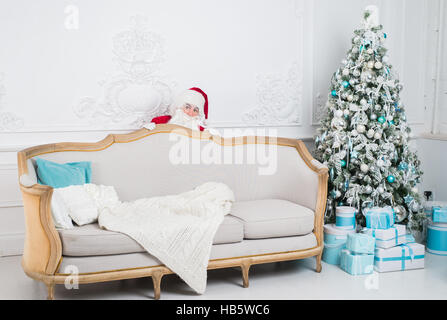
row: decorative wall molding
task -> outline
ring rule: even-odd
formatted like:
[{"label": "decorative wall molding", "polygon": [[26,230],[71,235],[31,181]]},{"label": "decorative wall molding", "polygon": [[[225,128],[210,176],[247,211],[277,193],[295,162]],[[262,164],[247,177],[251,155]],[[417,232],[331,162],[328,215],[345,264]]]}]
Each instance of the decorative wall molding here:
[{"label": "decorative wall molding", "polygon": [[285,75],[278,74],[256,75],[256,94],[257,106],[242,115],[243,122],[247,125],[277,126],[286,125],[301,125],[302,103],[303,85],[302,80],[303,70],[298,62],[294,62],[289,68]]},{"label": "decorative wall molding", "polygon": [[327,97],[320,92],[319,92],[315,95],[314,102],[314,108],[312,108],[312,125],[320,125],[320,121],[324,118],[327,109],[326,106]]},{"label": "decorative wall molding", "polygon": [[156,116],[166,113],[172,98],[172,88],[176,85],[160,74],[161,65],[165,58],[162,36],[147,30],[147,18],[141,15],[131,17],[132,26],[128,29],[118,33],[112,38],[113,46],[112,53],[116,64],[120,72],[101,83],[103,90],[102,96],[98,99],[90,97],[83,98],[74,108],[74,112],[78,118],[86,119],[91,123],[99,124],[118,123],[136,128]]},{"label": "decorative wall molding", "polygon": [[278,73],[272,74],[258,74],[256,77],[256,106],[246,112],[242,116],[242,124],[249,126],[302,126],[303,98],[303,82],[304,70],[303,66],[304,30],[304,17],[305,13],[303,1],[294,1],[293,5],[294,17],[296,23],[296,27],[298,44],[296,61],[292,62],[285,74]]},{"label": "decorative wall molding", "polygon": [[24,120],[13,113],[4,111],[2,111],[4,104],[3,99],[6,94],[6,89],[3,80],[4,75],[0,74],[0,132],[3,131],[11,131],[19,129],[24,126]]}]

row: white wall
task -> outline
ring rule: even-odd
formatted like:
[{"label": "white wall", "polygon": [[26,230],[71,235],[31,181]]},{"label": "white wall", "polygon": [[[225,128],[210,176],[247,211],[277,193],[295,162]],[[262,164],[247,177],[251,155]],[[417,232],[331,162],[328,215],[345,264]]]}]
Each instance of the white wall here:
[{"label": "white wall", "polygon": [[418,139],[417,144],[418,150],[422,164],[422,170],[424,171],[423,180],[419,189],[422,190],[430,190],[434,193],[433,195],[434,199],[442,201],[447,201],[447,188],[446,186],[447,176],[445,167],[447,163],[447,141],[430,139]]},{"label": "white wall", "polygon": [[[440,41],[437,53],[439,56],[439,60],[436,65],[436,68],[439,84],[436,88],[435,95],[437,98],[436,110],[434,114],[435,115],[433,133],[436,134],[447,135],[447,58],[447,1],[443,0],[438,7],[443,14],[438,17],[438,24],[440,25],[439,32],[439,39]],[[447,148],[447,145],[443,146]]]},{"label": "white wall", "polygon": [[[41,0],[5,0],[0,3],[0,37],[3,48],[0,52],[0,219],[0,249],[5,254],[19,252],[23,242],[23,216],[17,182],[16,152],[26,146],[59,141],[95,141],[104,137],[108,132],[125,132],[137,127],[133,122],[163,110],[176,92],[191,86],[200,86],[208,93],[210,100],[210,124],[217,128],[272,127],[282,136],[308,139],[313,136],[328,90],[331,77],[350,46],[353,30],[360,26],[363,8],[372,2],[380,7],[392,64],[400,75],[405,87],[403,98],[411,125],[416,134],[430,131],[433,111],[433,84],[436,36],[433,26],[437,22],[437,0],[280,0],[193,0],[189,1],[105,0]],[[79,19],[78,29],[73,22],[77,15]],[[438,183],[427,183],[431,187],[439,187]],[[430,149],[428,144],[423,147],[424,153]]]}]

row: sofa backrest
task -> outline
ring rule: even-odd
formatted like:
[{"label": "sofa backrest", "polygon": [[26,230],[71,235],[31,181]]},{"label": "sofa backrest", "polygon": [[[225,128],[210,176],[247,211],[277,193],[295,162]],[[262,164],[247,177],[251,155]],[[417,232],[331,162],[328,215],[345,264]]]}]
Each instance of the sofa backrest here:
[{"label": "sofa backrest", "polygon": [[283,139],[267,144],[252,141],[246,138],[235,146],[235,140],[229,140],[202,134],[206,139],[198,139],[189,136],[194,132],[184,129],[174,133],[170,130],[180,128],[172,125],[159,125],[154,131],[143,129],[128,135],[112,135],[95,144],[73,144],[53,144],[41,149],[37,147],[31,148],[28,169],[29,177],[34,175],[33,158],[37,157],[61,163],[80,161],[92,161],[92,183],[114,186],[123,202],[148,197],[175,194],[190,190],[204,182],[214,181],[226,183],[234,192],[237,201],[277,198],[294,202],[315,210],[318,191],[318,173],[313,169],[309,159],[304,159],[300,153],[306,152],[304,144],[297,140]]}]

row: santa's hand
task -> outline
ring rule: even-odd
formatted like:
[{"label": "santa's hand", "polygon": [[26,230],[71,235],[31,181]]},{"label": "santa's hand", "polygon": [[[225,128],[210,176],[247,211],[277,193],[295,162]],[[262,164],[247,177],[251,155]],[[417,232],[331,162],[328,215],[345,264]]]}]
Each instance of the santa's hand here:
[{"label": "santa's hand", "polygon": [[146,123],[146,124],[142,126],[145,128],[149,130],[151,130],[155,129],[156,125],[154,122],[148,122],[150,123]]}]

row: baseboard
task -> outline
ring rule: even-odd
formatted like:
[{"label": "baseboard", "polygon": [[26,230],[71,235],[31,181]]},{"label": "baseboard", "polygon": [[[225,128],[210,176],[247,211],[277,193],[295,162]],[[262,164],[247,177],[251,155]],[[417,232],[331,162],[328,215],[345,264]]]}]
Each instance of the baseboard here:
[{"label": "baseboard", "polygon": [[11,256],[22,255],[23,253],[24,240],[25,236],[24,233],[16,233],[12,234],[1,234],[0,237],[0,257]]}]

